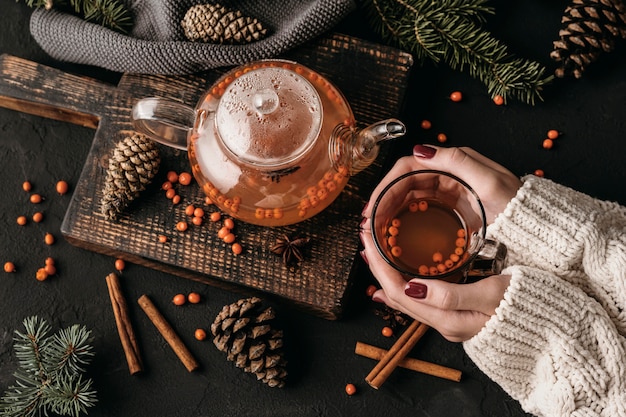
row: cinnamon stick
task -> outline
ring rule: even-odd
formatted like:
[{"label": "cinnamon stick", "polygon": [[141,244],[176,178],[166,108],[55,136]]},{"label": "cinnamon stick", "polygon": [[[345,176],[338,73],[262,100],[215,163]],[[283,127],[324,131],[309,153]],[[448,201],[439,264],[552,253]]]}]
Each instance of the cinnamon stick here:
[{"label": "cinnamon stick", "polygon": [[130,374],[133,375],[139,372],[143,371],[143,365],[135,335],[128,313],[128,309],[126,301],[121,291],[119,279],[115,273],[110,273],[106,278],[107,285],[114,315],[118,332],[127,362]]},{"label": "cinnamon stick", "polygon": [[366,377],[365,380],[374,388],[378,389],[386,380],[397,366],[401,360],[405,358],[415,345],[428,329],[428,326],[416,320],[414,320],[405,331],[397,340],[382,358],[379,362]]},{"label": "cinnamon stick", "polygon": [[[458,382],[461,380],[462,372],[458,370],[429,362],[405,357],[398,364],[398,366],[407,369],[433,376],[442,378]],[[355,352],[358,355],[372,359],[377,360],[381,360],[388,351],[384,349],[357,341]]]},{"label": "cinnamon stick", "polygon": [[191,353],[177,334],[151,301],[147,295],[142,295],[138,300],[139,304],[151,321],[167,342],[178,357],[189,372],[191,372],[198,368],[199,365]]}]

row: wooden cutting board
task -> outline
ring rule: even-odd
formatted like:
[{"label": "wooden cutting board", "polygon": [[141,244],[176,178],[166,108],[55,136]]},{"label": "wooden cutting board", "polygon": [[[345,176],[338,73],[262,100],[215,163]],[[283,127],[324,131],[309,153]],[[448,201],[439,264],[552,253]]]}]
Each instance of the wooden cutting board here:
[{"label": "wooden cutting board", "polygon": [[[69,122],[96,129],[94,139],[62,225],[61,232],[69,242],[80,247],[187,278],[233,290],[276,298],[328,319],[339,319],[358,264],[360,213],[374,186],[382,175],[381,168],[388,149],[384,146],[375,164],[351,179],[342,194],[328,209],[311,219],[291,226],[265,228],[236,221],[236,234],[245,251],[237,256],[215,235],[222,222],[214,223],[207,220],[200,226],[191,226],[186,232],[178,232],[174,227],[179,220],[188,220],[183,209],[189,204],[204,207],[204,198],[197,184],[177,188],[183,200],[179,205],[173,205],[160,188],[167,171],[190,171],[186,153],[161,146],[162,163],[159,173],[151,186],[140,195],[116,221],[109,221],[99,212],[109,156],[116,143],[132,132],[130,113],[133,103],[142,97],[159,96],[195,105],[201,94],[225,70],[216,70],[191,76],[160,76],[124,74],[117,86],[70,74],[15,57],[2,55],[0,59],[0,106],[32,114]],[[350,103],[359,124],[364,125],[386,118],[399,116],[413,60],[411,56],[396,49],[337,34],[306,44],[283,57],[303,63],[330,78],[343,92]],[[304,236],[312,238],[305,250],[305,261],[289,268],[269,249],[276,239],[285,234],[291,237]],[[158,235],[168,236],[168,243],[159,242]]]}]

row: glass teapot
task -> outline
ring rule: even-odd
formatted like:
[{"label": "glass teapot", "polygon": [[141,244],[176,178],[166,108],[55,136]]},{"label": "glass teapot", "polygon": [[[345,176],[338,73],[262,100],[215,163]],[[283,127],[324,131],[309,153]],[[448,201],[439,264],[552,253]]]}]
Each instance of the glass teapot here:
[{"label": "glass teapot", "polygon": [[138,101],[132,109],[132,118],[135,129],[156,141],[188,152],[192,171],[203,191],[223,212],[243,221],[264,226],[277,226],[297,223],[315,215],[331,204],[344,188],[350,176],[372,164],[378,153],[378,142],[404,135],[406,126],[396,119],[383,120],[358,131],[352,111],[342,93],[322,75],[298,63],[284,60],[262,60],[232,69],[216,81],[202,96],[194,109],[187,105],[159,98],[146,98]]}]

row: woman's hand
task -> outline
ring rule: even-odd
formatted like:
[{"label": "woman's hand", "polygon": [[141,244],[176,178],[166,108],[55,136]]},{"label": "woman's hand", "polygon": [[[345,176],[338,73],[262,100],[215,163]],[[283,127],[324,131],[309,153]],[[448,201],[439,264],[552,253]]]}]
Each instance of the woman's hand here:
[{"label": "woman's hand", "polygon": [[436,169],[454,174],[465,181],[477,192],[485,208],[488,223],[492,223],[496,216],[503,211],[507,204],[516,194],[521,182],[517,177],[505,168],[468,148],[445,148],[417,145],[414,149],[414,156],[401,158],[375,189],[363,214],[361,238],[364,248],[362,255],[382,288],[373,295],[373,299],[405,313],[437,330],[450,341],[465,341],[479,332],[498,306],[510,281],[510,276],[502,275],[492,276],[471,284],[455,284],[433,279],[413,279],[409,282],[383,259],[375,247],[370,231],[371,208],[378,195],[387,184],[397,177],[409,171],[423,169]]}]

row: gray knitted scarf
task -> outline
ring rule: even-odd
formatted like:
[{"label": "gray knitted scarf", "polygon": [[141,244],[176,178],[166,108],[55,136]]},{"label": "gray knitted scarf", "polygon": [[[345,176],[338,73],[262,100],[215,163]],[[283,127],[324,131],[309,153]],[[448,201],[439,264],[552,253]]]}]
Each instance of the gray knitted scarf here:
[{"label": "gray knitted scarf", "polygon": [[222,45],[187,41],[184,36],[181,22],[187,10],[193,5],[208,2],[201,0],[128,0],[127,4],[134,17],[134,26],[130,35],[124,35],[75,16],[53,10],[35,9],[30,20],[30,30],[33,37],[46,53],[58,60],[95,66],[118,72],[129,72],[151,74],[189,74],[221,66],[240,65],[254,60],[274,57],[329,30],[355,8],[354,0],[221,0],[219,4],[232,9],[241,10],[244,15],[256,18],[271,32],[264,39],[244,45]]}]

